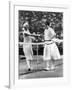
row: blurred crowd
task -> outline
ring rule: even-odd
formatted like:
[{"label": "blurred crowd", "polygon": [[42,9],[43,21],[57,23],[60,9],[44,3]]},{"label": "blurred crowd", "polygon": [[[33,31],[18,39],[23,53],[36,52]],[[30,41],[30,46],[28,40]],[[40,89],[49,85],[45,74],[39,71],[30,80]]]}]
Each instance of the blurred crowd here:
[{"label": "blurred crowd", "polygon": [[[44,31],[42,27],[42,21],[46,20],[50,22],[50,26],[54,29],[56,34],[56,38],[63,39],[63,13],[61,12],[47,12],[33,11],[24,11],[20,10],[19,13],[19,42],[23,42],[24,39],[23,38],[22,28],[24,23],[27,21],[29,22],[29,27],[30,33],[43,34]],[[57,45],[59,49],[61,54],[63,54],[63,43],[59,43],[61,44],[57,44]],[[42,41],[43,37],[39,38],[37,38],[38,41]]]}]

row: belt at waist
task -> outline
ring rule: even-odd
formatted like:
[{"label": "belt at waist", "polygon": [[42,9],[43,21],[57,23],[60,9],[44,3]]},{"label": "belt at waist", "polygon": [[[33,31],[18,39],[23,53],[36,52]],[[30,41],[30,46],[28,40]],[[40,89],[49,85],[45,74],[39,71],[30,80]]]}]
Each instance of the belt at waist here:
[{"label": "belt at waist", "polygon": [[45,42],[45,44],[49,45],[54,43],[54,41],[50,40],[44,40]]}]

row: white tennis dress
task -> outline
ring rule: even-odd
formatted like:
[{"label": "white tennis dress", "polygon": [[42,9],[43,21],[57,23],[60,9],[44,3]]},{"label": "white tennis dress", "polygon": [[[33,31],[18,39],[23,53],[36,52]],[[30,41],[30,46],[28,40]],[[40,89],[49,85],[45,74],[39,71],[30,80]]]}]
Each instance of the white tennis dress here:
[{"label": "white tennis dress", "polygon": [[[53,59],[56,60],[60,59],[60,54],[57,46],[55,42],[51,40],[51,36],[52,38],[55,34],[54,30],[53,29],[49,27],[48,29],[45,29],[44,34],[45,43],[43,56],[44,60],[49,60]],[[52,41],[47,41],[50,40]]]},{"label": "white tennis dress", "polygon": [[25,36],[25,34],[29,34],[30,35],[30,34],[29,30],[25,31],[24,32],[24,40],[23,49],[25,56],[27,60],[33,60],[33,55],[32,44],[31,46],[32,39],[29,37],[31,36]]}]

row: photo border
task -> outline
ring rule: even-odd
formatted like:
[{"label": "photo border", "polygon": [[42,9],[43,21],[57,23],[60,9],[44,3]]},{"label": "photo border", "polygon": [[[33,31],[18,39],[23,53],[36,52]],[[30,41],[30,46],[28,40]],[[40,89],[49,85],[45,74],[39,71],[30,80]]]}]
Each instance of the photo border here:
[{"label": "photo border", "polygon": [[[19,78],[15,75],[17,75],[16,72],[17,69],[16,66],[17,68],[16,63],[17,59],[16,61],[16,55],[18,55],[18,53],[16,51],[16,47],[18,47],[16,43],[15,42],[18,37],[17,33],[18,34],[17,32],[16,34],[16,29],[19,30],[16,28],[15,27],[16,22],[19,22],[17,21],[15,21],[15,15],[14,17],[15,13],[15,9],[17,5],[18,7],[18,3],[21,7],[21,5],[26,6],[34,7],[33,6],[31,5],[24,5],[22,2],[22,4],[15,2],[14,3],[10,2],[10,11],[11,9],[10,14],[10,64],[9,62],[10,70],[10,82],[9,80],[10,84],[10,87],[29,87],[27,86],[31,87],[35,86],[34,87],[37,86],[35,87],[40,86],[44,86],[45,83],[45,87],[46,86],[50,85],[49,86],[51,85],[52,86],[57,84],[58,85],[58,83],[60,84],[59,85],[64,85],[65,83],[65,85],[69,83],[70,82],[69,78],[69,74],[68,71],[69,71],[69,67],[68,69],[65,73],[67,73],[68,75],[68,76],[65,77],[65,80],[62,80],[62,82],[59,82],[52,83],[51,82],[49,83],[48,84],[47,80],[51,81],[49,80],[51,79],[52,81],[56,79],[55,78],[47,78],[39,79],[40,78],[36,79],[31,79],[27,80],[25,79],[21,80],[21,81],[16,78]],[[67,11],[64,11],[64,14],[66,14],[66,17],[63,19],[68,22],[69,22],[68,18],[69,20],[68,16],[70,15],[68,14],[69,10],[69,8],[65,6],[63,9]],[[63,30],[65,38],[64,39],[65,42],[64,47],[66,43],[68,45],[66,41],[66,38],[68,41],[68,38],[65,37],[68,35],[66,35],[68,32],[65,33]],[[67,30],[68,27],[67,26],[68,23],[66,23],[66,26],[63,27]],[[36,86],[35,84],[31,82],[38,82],[40,83],[36,84]],[[47,6],[43,7],[45,6],[39,6],[40,8],[44,7],[45,8],[46,7],[47,9]],[[28,84],[30,82],[32,83],[30,85]],[[69,47],[67,46],[66,46],[65,49]],[[35,5],[34,8],[35,7],[39,7]],[[69,62],[66,63],[67,64],[68,63],[69,66]],[[60,79],[58,78],[57,78],[58,80]],[[54,4],[54,6],[53,9],[55,6]],[[60,8],[62,7],[61,5]],[[66,52],[65,50],[64,53]],[[67,56],[65,57],[68,58]],[[49,8],[51,8],[50,6]],[[65,25],[65,23],[63,24]],[[67,55],[67,53],[65,54]],[[42,81],[40,82],[38,81]],[[22,86],[21,84],[22,82]],[[25,84],[27,85],[24,85]]]}]

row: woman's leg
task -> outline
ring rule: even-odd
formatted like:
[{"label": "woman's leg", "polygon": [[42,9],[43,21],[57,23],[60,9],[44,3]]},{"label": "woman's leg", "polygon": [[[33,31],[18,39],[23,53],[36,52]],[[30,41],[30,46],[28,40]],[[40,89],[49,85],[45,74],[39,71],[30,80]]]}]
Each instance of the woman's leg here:
[{"label": "woman's leg", "polygon": [[46,65],[45,70],[50,70],[50,62],[51,58],[50,53],[50,45],[45,45],[44,52],[44,58]]},{"label": "woman's leg", "polygon": [[31,69],[30,64],[30,60],[26,60],[26,61],[28,68],[29,72],[30,71],[30,67]]},{"label": "woman's leg", "polygon": [[46,69],[49,70],[50,70],[50,61],[52,60],[47,60],[46,63]]},{"label": "woman's leg", "polygon": [[55,69],[55,60],[53,59],[51,59],[50,66],[51,71],[52,70]]}]

